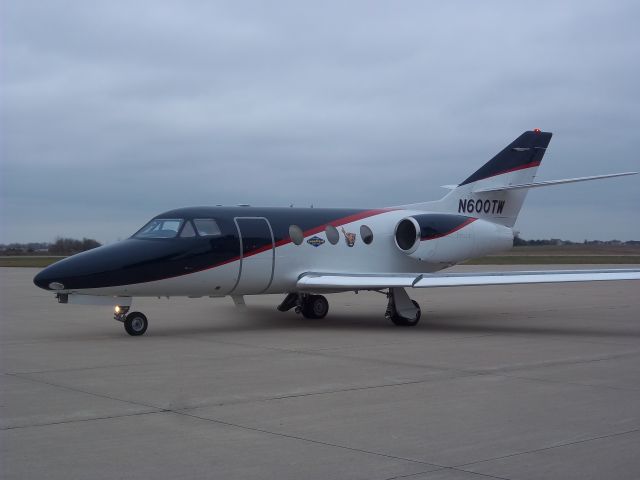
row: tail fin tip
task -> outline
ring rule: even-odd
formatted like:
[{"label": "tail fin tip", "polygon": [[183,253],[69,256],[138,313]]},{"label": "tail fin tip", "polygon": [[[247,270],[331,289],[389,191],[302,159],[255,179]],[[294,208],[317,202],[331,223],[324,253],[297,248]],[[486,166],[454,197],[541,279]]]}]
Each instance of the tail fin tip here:
[{"label": "tail fin tip", "polygon": [[482,180],[501,175],[539,166],[552,136],[552,132],[544,132],[537,128],[530,131],[526,131],[465,180],[458,186],[462,186]]}]

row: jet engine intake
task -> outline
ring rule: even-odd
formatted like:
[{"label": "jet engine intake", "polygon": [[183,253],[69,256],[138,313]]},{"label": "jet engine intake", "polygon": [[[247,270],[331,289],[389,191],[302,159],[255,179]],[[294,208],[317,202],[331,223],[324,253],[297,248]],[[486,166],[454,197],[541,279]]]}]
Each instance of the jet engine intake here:
[{"label": "jet engine intake", "polygon": [[429,213],[414,215],[400,220],[396,226],[394,235],[395,243],[398,249],[410,257],[430,263],[447,264],[457,263],[466,259],[510,249],[513,244],[513,232],[511,228],[473,217],[454,214]]}]

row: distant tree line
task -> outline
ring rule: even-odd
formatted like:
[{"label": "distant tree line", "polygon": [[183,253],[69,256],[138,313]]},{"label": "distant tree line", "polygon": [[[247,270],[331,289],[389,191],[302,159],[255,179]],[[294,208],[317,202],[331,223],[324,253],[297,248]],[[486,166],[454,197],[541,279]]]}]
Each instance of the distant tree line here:
[{"label": "distant tree line", "polygon": [[604,241],[598,240],[585,240],[582,242],[575,242],[566,240],[551,238],[553,239],[541,239],[529,240],[523,239],[516,235],[513,242],[514,246],[551,246],[574,245],[605,245],[609,246],[614,245],[618,245],[635,246],[640,245],[640,241],[633,240],[629,241],[611,240]]},{"label": "distant tree line", "polygon": [[80,240],[71,238],[57,237],[53,243],[41,242],[22,243],[0,244],[0,255],[58,255],[63,256],[70,255],[95,248],[101,246],[101,243],[93,239],[85,238]]},{"label": "distant tree line", "polygon": [[[58,255],[63,256],[70,255],[95,248],[101,246],[101,243],[93,239],[83,238],[82,240],[70,238],[58,237],[53,243],[41,242],[22,243],[0,244],[0,255]],[[615,245],[636,246],[640,245],[640,241],[634,240],[628,241],[610,240],[606,241],[594,240],[585,240],[582,242],[576,242],[559,239],[540,239],[528,240],[515,236],[513,243],[516,246],[551,246],[574,245]]]},{"label": "distant tree line", "polygon": [[101,244],[93,239],[84,238],[80,240],[69,238],[58,237],[49,247],[49,253],[60,255],[67,255],[84,251],[99,247]]}]

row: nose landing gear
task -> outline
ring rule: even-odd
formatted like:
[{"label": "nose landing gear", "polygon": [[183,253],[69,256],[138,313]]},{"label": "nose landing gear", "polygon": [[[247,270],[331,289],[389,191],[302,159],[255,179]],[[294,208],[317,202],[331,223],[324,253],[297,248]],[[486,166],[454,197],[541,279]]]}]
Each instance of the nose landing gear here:
[{"label": "nose landing gear", "polygon": [[114,310],[114,319],[124,324],[125,331],[132,336],[139,336],[144,334],[148,327],[148,321],[146,316],[140,312],[134,312],[128,313],[129,307],[127,306],[116,306]]}]

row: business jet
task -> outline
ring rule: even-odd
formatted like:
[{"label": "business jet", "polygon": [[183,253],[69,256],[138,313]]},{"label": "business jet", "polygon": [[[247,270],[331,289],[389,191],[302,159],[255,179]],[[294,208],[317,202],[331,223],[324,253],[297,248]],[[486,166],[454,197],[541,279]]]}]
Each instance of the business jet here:
[{"label": "business jet", "polygon": [[60,303],[106,305],[114,306],[114,318],[123,323],[127,333],[133,336],[143,335],[149,326],[147,318],[142,312],[130,312],[133,297],[216,297],[231,296],[236,305],[244,305],[244,295],[284,294],[285,298],[277,308],[282,312],[292,309],[308,318],[324,318],[330,307],[324,294],[349,291],[372,290],[387,294],[388,302],[385,316],[396,326],[415,326],[421,318],[420,306],[408,296],[406,289],[463,286],[595,281],[640,279],[640,269],[524,271],[489,273],[435,273],[469,259],[506,250],[513,247],[514,225],[529,189],[636,174],[632,172],[537,182],[534,178],[551,138],[551,133],[535,129],[525,132],[460,184],[448,187],[450,191],[441,200],[377,209],[319,208],[207,207],[181,208],[165,212],[152,219],[128,239],[69,257],[46,268],[35,276],[34,283],[39,287],[54,292]]}]

